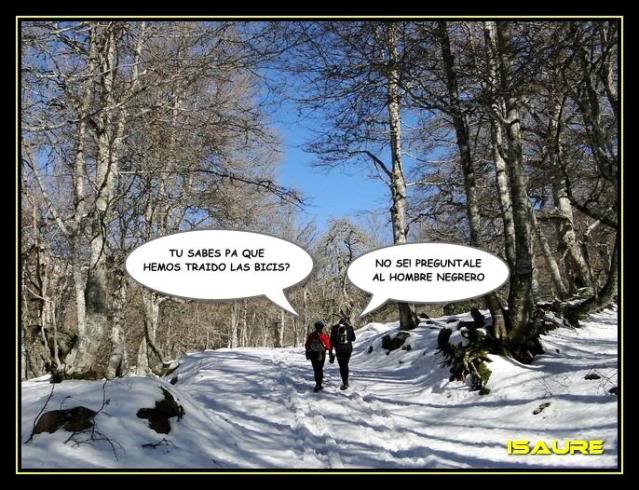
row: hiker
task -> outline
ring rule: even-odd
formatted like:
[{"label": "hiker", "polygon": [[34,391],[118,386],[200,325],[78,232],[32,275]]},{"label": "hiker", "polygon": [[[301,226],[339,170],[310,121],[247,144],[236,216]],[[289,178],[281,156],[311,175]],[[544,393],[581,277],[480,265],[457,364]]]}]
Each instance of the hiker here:
[{"label": "hiker", "polygon": [[317,392],[323,389],[322,383],[323,381],[323,367],[325,363],[326,355],[326,351],[331,349],[330,339],[327,334],[323,331],[325,324],[323,321],[316,321],[314,325],[314,331],[308,335],[305,346],[306,348],[306,358],[311,360],[314,372],[314,376],[316,384],[313,392]]},{"label": "hiker", "polygon": [[[353,348],[351,343],[356,340],[354,329],[347,320],[343,319],[340,322],[332,327],[330,339],[331,348],[329,352],[330,358],[329,362],[332,364],[336,356],[339,365],[341,378],[343,383],[340,389],[344,390],[348,388],[349,367],[349,363]],[[335,354],[332,353],[334,348]]]}]

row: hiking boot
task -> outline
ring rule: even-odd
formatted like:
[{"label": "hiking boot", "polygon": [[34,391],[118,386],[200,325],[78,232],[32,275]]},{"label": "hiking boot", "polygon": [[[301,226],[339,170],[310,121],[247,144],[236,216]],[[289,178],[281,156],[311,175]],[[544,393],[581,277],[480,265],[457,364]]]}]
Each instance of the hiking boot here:
[{"label": "hiking boot", "polygon": [[315,392],[317,392],[323,389],[324,388],[320,385],[316,385],[313,390]]},{"label": "hiking boot", "polygon": [[340,389],[343,390],[345,390],[350,386],[346,383],[345,383],[341,385]]}]

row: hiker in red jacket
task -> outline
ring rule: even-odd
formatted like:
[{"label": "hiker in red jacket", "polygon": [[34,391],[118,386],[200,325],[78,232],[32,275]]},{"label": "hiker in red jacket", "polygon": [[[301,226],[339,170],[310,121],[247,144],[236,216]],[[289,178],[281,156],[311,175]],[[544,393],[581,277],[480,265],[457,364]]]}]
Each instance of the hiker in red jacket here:
[{"label": "hiker in red jacket", "polygon": [[324,388],[322,386],[323,376],[323,369],[326,357],[326,351],[330,351],[331,345],[329,337],[323,330],[325,326],[325,323],[321,321],[316,321],[314,325],[315,331],[308,335],[305,346],[306,350],[306,358],[311,360],[313,368],[316,385],[313,392],[317,392]]}]

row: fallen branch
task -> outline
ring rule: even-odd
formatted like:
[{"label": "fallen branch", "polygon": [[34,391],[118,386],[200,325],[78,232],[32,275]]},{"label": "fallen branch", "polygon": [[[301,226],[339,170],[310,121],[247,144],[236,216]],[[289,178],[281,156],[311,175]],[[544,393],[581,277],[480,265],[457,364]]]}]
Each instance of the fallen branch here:
[{"label": "fallen branch", "polygon": [[176,447],[174,443],[166,438],[162,438],[161,440],[155,443],[148,443],[142,444],[143,449],[144,448],[151,448],[155,449],[156,448],[164,445],[169,446]]},{"label": "fallen branch", "polygon": [[109,444],[117,462],[119,460],[115,446],[117,444],[124,453],[126,451],[123,446],[117,441],[113,440],[100,431],[98,430],[96,421],[95,420],[96,416],[109,404],[110,400],[106,398],[106,385],[109,380],[104,380],[102,387],[102,392],[103,394],[101,407],[99,408],[91,418],[92,423],[91,426],[91,431],[87,438],[83,440],[76,439],[78,436],[86,433],[86,430],[79,431],[75,431],[65,440],[65,444],[72,442],[74,448],[85,443],[105,441]]}]

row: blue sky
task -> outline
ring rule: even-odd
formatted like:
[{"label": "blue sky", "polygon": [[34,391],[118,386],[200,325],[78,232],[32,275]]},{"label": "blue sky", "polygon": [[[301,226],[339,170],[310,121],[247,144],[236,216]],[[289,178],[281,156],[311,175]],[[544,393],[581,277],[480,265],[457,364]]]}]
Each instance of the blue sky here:
[{"label": "blue sky", "polygon": [[[261,73],[268,82],[261,88],[260,99],[271,124],[280,136],[281,157],[279,179],[282,185],[294,188],[302,193],[307,204],[303,211],[303,221],[313,220],[318,227],[320,232],[326,230],[328,222],[334,218],[350,218],[361,225],[371,226],[370,222],[364,223],[362,213],[374,213],[380,217],[374,221],[380,225],[390,218],[390,193],[388,187],[379,178],[375,178],[376,171],[372,162],[362,161],[355,162],[345,159],[344,164],[331,168],[319,168],[312,166],[317,160],[316,155],[304,151],[303,147],[313,141],[321,127],[323,117],[329,117],[320,110],[312,112],[307,108],[301,111],[294,99],[298,91],[303,91],[306,81],[293,74],[274,69],[264,68]],[[419,127],[417,115],[405,109],[402,115],[404,148],[407,133]],[[416,165],[424,165],[405,153],[401,157],[405,175],[409,183]],[[392,241],[392,231],[389,223],[381,232],[382,240]],[[390,168],[390,153],[387,147],[378,155]],[[439,158],[443,155],[441,147],[429,150],[429,157]],[[408,190],[410,196],[412,188]]]},{"label": "blue sky", "polygon": [[312,165],[316,158],[313,154],[303,151],[302,146],[312,140],[313,133],[309,126],[315,123],[309,120],[299,120],[296,109],[291,103],[283,103],[270,115],[282,141],[282,160],[280,168],[280,180],[283,185],[297,188],[306,196],[308,204],[304,210],[307,218],[313,218],[322,231],[330,219],[347,216],[355,216],[359,212],[388,208],[388,190],[380,180],[367,178],[371,170],[364,164],[328,170],[315,168]]}]

